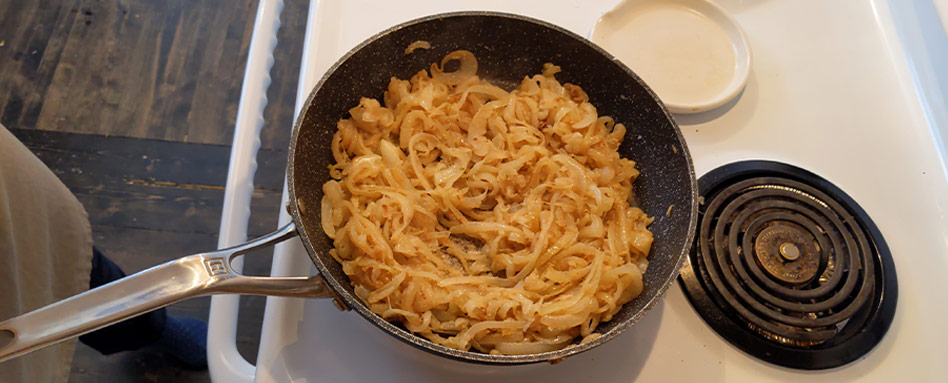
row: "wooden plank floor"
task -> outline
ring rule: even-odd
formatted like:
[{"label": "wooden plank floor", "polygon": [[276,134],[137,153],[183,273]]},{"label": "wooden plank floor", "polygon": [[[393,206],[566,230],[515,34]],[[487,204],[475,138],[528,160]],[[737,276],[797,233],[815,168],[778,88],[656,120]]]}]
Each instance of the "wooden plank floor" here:
[{"label": "wooden plank floor", "polygon": [[[158,1],[130,0],[69,0],[56,2],[21,0],[2,0],[0,6],[0,107],[5,125],[12,127],[159,139],[181,142],[230,144],[257,1],[253,0],[180,0]],[[304,1],[286,1],[274,69],[268,121],[292,119],[298,66],[307,7]],[[283,147],[284,137],[268,131],[263,138],[265,148]]]},{"label": "wooden plank floor", "polygon": [[[27,0],[0,0],[0,121],[50,167],[79,199],[89,213],[95,244],[129,273],[181,256],[215,248],[235,117],[257,0],[223,1],[167,1],[123,0],[36,2]],[[278,212],[308,3],[297,0],[285,3],[270,85],[252,208],[250,235],[259,235],[275,229]],[[80,344],[75,355],[70,382],[207,382],[207,370],[192,370],[150,349],[104,356]],[[242,298],[237,347],[251,361],[255,360],[264,298]],[[200,298],[169,306],[171,315],[207,318],[209,298]],[[267,274],[270,256],[250,254],[246,266],[248,274]]]}]

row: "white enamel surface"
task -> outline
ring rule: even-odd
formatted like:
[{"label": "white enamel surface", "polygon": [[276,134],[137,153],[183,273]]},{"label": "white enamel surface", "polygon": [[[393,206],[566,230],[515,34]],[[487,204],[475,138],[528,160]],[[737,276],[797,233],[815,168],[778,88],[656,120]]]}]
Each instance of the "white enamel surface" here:
[{"label": "white enamel surface", "polygon": [[751,57],[744,34],[739,25],[721,8],[706,0],[625,0],[600,18],[591,35],[591,39],[622,61],[645,80],[673,113],[689,114],[707,111],[725,104],[739,94],[746,84],[750,68]]},{"label": "white enamel surface", "polygon": [[[497,367],[462,364],[420,352],[387,336],[353,312],[338,312],[330,302],[269,298],[257,368],[258,382],[452,381],[457,382],[649,381],[742,382],[790,381],[839,382],[943,381],[948,373],[948,328],[944,324],[948,308],[948,187],[937,140],[939,128],[929,116],[932,105],[920,102],[912,69],[886,1],[860,1],[734,0],[718,2],[743,26],[756,59],[745,92],[728,104],[706,113],[677,117],[690,149],[699,175],[726,163],[749,159],[772,159],[803,167],[832,181],[859,202],[880,228],[893,254],[899,281],[899,303],[893,327],[876,349],[851,365],[825,371],[799,371],[773,366],[744,354],[714,334],[687,303],[678,285],[671,288],[665,300],[640,323],[607,344],[553,366]],[[474,1],[445,2],[429,1],[374,2],[325,0],[313,4],[300,85],[303,98],[325,70],[350,48],[377,32],[402,21],[444,11],[482,9],[509,11],[544,19],[586,36],[602,13],[616,5],[612,0],[581,3]],[[280,275],[302,275],[312,270],[308,258],[297,242],[277,248],[273,273]]]},{"label": "white enamel surface", "polygon": [[[279,17],[283,7],[283,0],[263,0],[258,3],[242,88],[235,126],[219,232],[218,248],[225,248],[246,242],[251,203],[254,189],[253,180],[257,165],[256,159],[260,143],[259,135],[264,124],[263,112],[267,103],[266,92],[271,80],[269,75],[273,60],[273,51],[277,43],[277,34],[280,24]],[[239,383],[253,381],[255,373],[254,366],[245,360],[239,353],[236,347],[237,318],[239,306],[239,295],[219,295],[211,298],[207,346],[209,375],[216,381]],[[232,264],[236,271],[242,271],[243,258],[235,260]]]}]

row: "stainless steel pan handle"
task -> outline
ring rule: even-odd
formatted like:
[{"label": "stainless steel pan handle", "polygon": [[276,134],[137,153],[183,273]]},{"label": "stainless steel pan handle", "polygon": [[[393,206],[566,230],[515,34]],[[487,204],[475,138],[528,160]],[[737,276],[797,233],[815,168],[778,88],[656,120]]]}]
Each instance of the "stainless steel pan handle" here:
[{"label": "stainless steel pan handle", "polygon": [[318,298],[332,296],[321,276],[275,278],[246,276],[234,271],[230,264],[233,259],[252,250],[278,243],[298,235],[296,227],[291,223],[274,232],[235,247],[187,256],[157,266],[0,323],[0,362],[43,348],[191,297],[219,293],[228,293]]}]

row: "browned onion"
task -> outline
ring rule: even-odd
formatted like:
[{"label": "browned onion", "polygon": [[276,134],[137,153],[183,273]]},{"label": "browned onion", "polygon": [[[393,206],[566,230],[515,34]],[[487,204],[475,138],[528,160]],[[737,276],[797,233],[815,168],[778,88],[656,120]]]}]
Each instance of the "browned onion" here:
[{"label": "browned onion", "polygon": [[[476,74],[477,70],[477,61],[474,55],[470,51],[464,50],[458,50],[450,53],[443,58],[439,66],[433,63],[430,70],[432,78],[450,85],[458,85]],[[453,72],[443,72],[444,65],[453,60],[458,60],[460,63],[459,69]]]}]

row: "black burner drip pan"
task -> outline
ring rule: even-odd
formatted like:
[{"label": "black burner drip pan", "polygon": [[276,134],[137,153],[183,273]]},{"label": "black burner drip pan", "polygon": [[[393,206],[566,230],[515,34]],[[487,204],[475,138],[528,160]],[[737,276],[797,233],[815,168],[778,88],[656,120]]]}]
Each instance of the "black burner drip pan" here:
[{"label": "black burner drip pan", "polygon": [[698,180],[700,199],[697,234],[693,248],[681,271],[680,281],[689,300],[703,319],[720,335],[742,350],[765,361],[786,367],[815,370],[842,366],[865,355],[882,339],[893,319],[897,298],[897,280],[890,252],[879,230],[864,211],[844,192],[823,178],[797,167],[769,161],[744,161],[717,168]]}]

